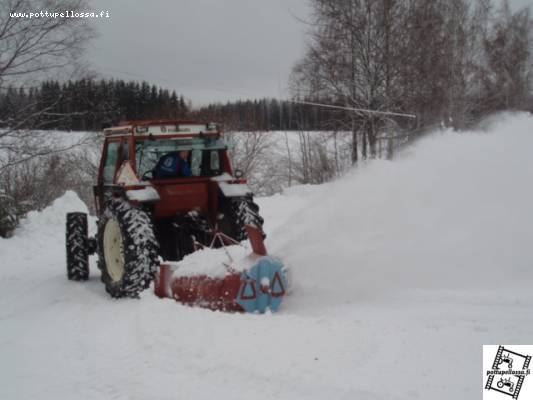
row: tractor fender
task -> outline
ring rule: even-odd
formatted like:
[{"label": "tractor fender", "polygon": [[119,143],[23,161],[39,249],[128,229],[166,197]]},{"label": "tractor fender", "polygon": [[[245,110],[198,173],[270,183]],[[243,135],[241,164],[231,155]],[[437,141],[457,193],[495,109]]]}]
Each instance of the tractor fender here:
[{"label": "tractor fender", "polygon": [[245,180],[241,179],[236,179],[229,174],[225,172],[224,174],[211,178],[218,186],[224,197],[230,198],[241,197],[245,197],[249,196],[253,194],[252,190],[250,189]]}]

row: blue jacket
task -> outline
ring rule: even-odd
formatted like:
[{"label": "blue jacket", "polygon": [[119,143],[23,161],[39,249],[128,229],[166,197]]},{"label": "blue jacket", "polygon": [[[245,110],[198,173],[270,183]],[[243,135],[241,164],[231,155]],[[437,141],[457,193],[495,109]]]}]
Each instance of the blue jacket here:
[{"label": "blue jacket", "polygon": [[173,153],[165,156],[158,163],[155,169],[154,178],[157,179],[161,179],[181,176],[184,177],[190,177],[192,174],[190,166],[188,162],[180,158],[178,154]]}]

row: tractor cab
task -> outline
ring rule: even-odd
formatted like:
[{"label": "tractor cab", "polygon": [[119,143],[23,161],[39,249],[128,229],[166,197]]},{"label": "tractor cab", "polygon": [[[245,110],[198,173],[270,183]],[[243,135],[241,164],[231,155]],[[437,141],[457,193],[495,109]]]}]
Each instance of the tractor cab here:
[{"label": "tractor cab", "polygon": [[[105,140],[97,184],[94,189],[97,209],[102,210],[106,200],[120,192],[125,192],[127,197],[132,201],[152,204],[156,216],[164,218],[193,210],[197,210],[213,219],[220,197],[218,192],[222,191],[223,197],[236,197],[223,190],[231,184],[231,192],[241,197],[251,194],[244,180],[235,178],[228,153],[229,146],[217,125],[188,121],[133,121],[121,126],[104,130]],[[157,168],[173,155],[177,155],[186,151],[188,155],[186,161],[190,170],[189,176],[183,176],[178,173],[163,177],[157,175]]]},{"label": "tractor cab", "polygon": [[159,160],[167,154],[186,150],[191,152],[191,157],[188,161],[192,164],[194,177],[218,175],[223,170],[231,174],[232,170],[227,153],[228,146],[217,125],[175,121],[170,122],[156,121],[140,121],[128,123],[128,125],[105,129],[105,141],[99,181],[105,184],[114,183],[120,168],[126,160],[129,164],[138,180],[154,180],[152,173]]}]

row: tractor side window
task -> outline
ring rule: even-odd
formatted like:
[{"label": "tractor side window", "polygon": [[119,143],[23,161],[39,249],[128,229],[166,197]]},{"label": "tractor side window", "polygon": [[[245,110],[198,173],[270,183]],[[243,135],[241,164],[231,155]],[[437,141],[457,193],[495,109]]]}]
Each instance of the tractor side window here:
[{"label": "tractor side window", "polygon": [[211,171],[220,171],[220,165],[219,152],[216,150],[214,150],[210,152],[210,167]]},{"label": "tractor side window", "polygon": [[220,174],[220,156],[218,150],[201,150],[198,156],[198,163],[201,159],[200,172],[201,170],[201,176],[214,176]]},{"label": "tractor side window", "polygon": [[116,164],[118,156],[118,152],[120,144],[120,142],[110,142],[107,147],[106,158],[103,171],[103,182],[106,184],[113,183],[115,172]]},{"label": "tractor side window", "polygon": [[194,149],[192,152],[191,157],[191,171],[193,176],[201,176],[202,172],[201,168],[202,164],[202,150],[198,149]]}]

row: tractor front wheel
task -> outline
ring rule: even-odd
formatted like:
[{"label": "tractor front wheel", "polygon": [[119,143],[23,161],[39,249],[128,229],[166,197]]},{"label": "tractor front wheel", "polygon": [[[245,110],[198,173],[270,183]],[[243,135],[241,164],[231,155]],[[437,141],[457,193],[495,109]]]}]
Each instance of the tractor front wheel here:
[{"label": "tractor front wheel", "polygon": [[223,217],[219,222],[219,226],[223,232],[237,241],[240,242],[248,238],[245,225],[249,224],[257,228],[262,231],[264,221],[259,212],[259,207],[253,200],[252,196],[248,196],[237,200],[226,200],[223,204],[222,209]]},{"label": "tractor front wheel", "polygon": [[90,254],[87,221],[87,214],[79,212],[66,213],[66,245],[67,267],[67,276],[69,280],[80,281],[86,281],[89,277],[89,252]]},{"label": "tractor front wheel", "polygon": [[127,297],[138,297],[140,292],[147,288],[154,278],[158,265],[158,244],[155,238],[153,227],[149,216],[143,211],[120,199],[112,199],[108,203],[98,223],[98,260],[106,290],[114,298]]}]

